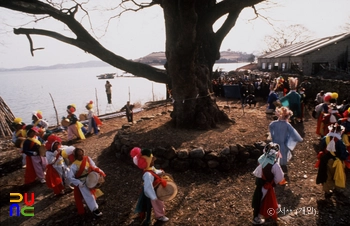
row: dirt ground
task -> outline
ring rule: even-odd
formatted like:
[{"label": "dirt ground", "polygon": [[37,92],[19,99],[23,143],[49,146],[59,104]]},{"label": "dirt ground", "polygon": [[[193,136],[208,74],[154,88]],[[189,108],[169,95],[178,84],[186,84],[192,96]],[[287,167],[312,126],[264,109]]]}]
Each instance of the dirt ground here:
[{"label": "dirt ground", "polygon": [[[10,142],[10,138],[1,140],[0,159],[0,194],[1,210],[0,225],[139,225],[138,217],[134,212],[142,181],[142,172],[133,164],[131,159],[118,159],[109,147],[116,133],[127,121],[125,117],[111,119],[103,121],[100,134],[74,144],[74,146],[83,148],[86,152],[107,175],[106,180],[101,189],[105,194],[97,200],[103,215],[100,219],[95,217],[88,211],[82,218],[77,215],[73,194],[68,189],[66,195],[55,197],[45,184],[36,183],[24,186],[24,171],[21,167],[21,157],[18,151]],[[179,190],[177,195],[173,200],[166,202],[166,215],[170,218],[169,222],[164,223],[153,220],[153,225],[252,225],[252,214],[251,201],[255,186],[255,179],[252,172],[257,165],[256,161],[248,161],[247,164],[237,164],[230,171],[222,172],[215,170],[176,172],[169,169],[163,169],[168,173],[172,174]],[[350,171],[346,169],[347,179],[347,187],[343,194],[334,195],[330,201],[325,201],[321,186],[315,183],[317,171],[314,167],[319,140],[315,133],[316,120],[312,118],[311,111],[306,113],[305,121],[294,126],[305,140],[298,144],[289,163],[289,184],[276,187],[277,199],[280,205],[278,225],[348,225],[350,221]],[[168,123],[170,119],[170,114],[159,114],[171,110],[172,106],[162,106],[143,111],[134,115],[134,120],[137,121],[145,116],[154,116],[153,120],[144,120],[131,126],[131,130],[141,147],[173,146],[177,149],[202,146],[206,150],[219,150],[230,145],[243,144],[253,144],[258,141],[266,141],[269,123],[273,120],[273,115],[265,115],[265,103],[261,100],[256,107],[242,109],[238,100],[232,100],[218,99],[218,104],[236,123],[221,124],[215,129],[208,131],[200,131],[173,129]],[[35,194],[34,217],[9,217],[10,194],[16,192],[23,193],[27,192]],[[264,225],[273,225],[272,221],[267,221]],[[62,133],[61,136],[66,140],[66,134]]]}]

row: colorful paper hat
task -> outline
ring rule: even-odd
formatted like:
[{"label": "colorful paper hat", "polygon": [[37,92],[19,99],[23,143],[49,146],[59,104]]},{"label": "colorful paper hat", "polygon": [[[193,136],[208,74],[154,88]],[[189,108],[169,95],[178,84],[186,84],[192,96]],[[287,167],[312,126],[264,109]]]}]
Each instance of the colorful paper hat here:
[{"label": "colorful paper hat", "polygon": [[85,107],[86,107],[87,110],[89,110],[93,108],[93,102],[94,101],[90,100]]},{"label": "colorful paper hat", "polygon": [[67,106],[67,111],[71,113],[74,113],[76,110],[76,105],[75,104],[71,104]]},{"label": "colorful paper hat", "polygon": [[286,120],[293,115],[293,112],[286,107],[282,107],[280,108],[276,108],[276,115],[280,118],[278,119]]},{"label": "colorful paper hat", "polygon": [[265,146],[263,150],[263,152],[264,154],[260,156],[258,160],[259,164],[261,164],[263,168],[268,164],[269,164],[273,165],[277,158],[280,157],[280,148],[279,144],[271,142]]},{"label": "colorful paper hat", "polygon": [[52,150],[53,145],[56,143],[60,143],[62,142],[61,138],[53,134],[52,133],[49,137],[48,135],[47,142],[45,144],[46,150]]},{"label": "colorful paper hat", "polygon": [[39,119],[42,119],[42,112],[38,110],[39,111],[35,111],[31,114],[34,114],[32,115]]},{"label": "colorful paper hat", "polygon": [[23,123],[21,118],[16,117],[13,122],[13,124],[18,125],[22,125],[25,123]]},{"label": "colorful paper hat", "polygon": [[290,89],[292,90],[296,90],[298,83],[298,78],[294,77],[290,77],[288,78]]},{"label": "colorful paper hat", "polygon": [[31,131],[33,131],[38,134],[39,134],[39,128],[35,126],[31,125],[27,125],[25,128],[27,134]]},{"label": "colorful paper hat", "polygon": [[329,92],[328,91],[325,95],[324,100],[326,103],[336,103],[336,101],[338,97],[338,93],[334,92],[333,93]]},{"label": "colorful paper hat", "polygon": [[138,147],[134,147],[131,151],[130,154],[133,159],[134,164],[140,168],[141,169],[145,169],[149,168],[153,157],[152,150],[150,149],[142,149]]}]

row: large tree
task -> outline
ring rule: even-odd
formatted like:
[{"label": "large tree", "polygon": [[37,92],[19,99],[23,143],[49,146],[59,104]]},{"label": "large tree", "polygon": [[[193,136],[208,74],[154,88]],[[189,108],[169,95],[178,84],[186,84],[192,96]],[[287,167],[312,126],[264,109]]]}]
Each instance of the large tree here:
[{"label": "large tree", "polygon": [[[12,10],[26,13],[34,16],[51,17],[63,23],[74,33],[76,37],[68,37],[57,32],[45,29],[37,29],[21,27],[13,29],[15,34],[26,35],[30,42],[31,49],[34,53],[31,35],[38,35],[47,36],[77,47],[97,57],[113,66],[138,76],[157,82],[168,84],[171,89],[174,100],[174,110],[171,116],[175,126],[179,128],[196,128],[205,129],[214,128],[218,122],[229,121],[228,117],[218,107],[212,94],[211,78],[213,65],[220,57],[220,47],[225,37],[235,25],[237,19],[243,9],[250,6],[255,10],[254,5],[268,0],[224,0],[220,1],[212,0],[154,0],[147,3],[137,4],[135,0],[120,0],[121,6],[133,2],[140,9],[155,5],[162,7],[164,14],[166,33],[166,54],[167,62],[165,66],[166,70],[159,69],[140,63],[128,60],[104,48],[83,26],[75,17],[79,10],[84,10],[83,4],[79,4],[77,0],[73,1],[74,6],[68,9],[62,8],[64,4],[54,4],[53,0],[42,1],[34,0],[0,0],[0,6]],[[222,16],[226,16],[225,20],[217,31],[213,31],[213,26]]]}]

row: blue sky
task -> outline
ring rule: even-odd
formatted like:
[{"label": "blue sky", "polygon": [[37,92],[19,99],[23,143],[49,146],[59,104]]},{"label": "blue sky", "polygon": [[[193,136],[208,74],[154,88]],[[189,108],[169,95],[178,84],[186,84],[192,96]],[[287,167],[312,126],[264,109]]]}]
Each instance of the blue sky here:
[{"label": "blue sky", "polygon": [[[109,17],[107,12],[91,12],[91,19],[100,43],[115,53],[129,59],[135,59],[151,53],[165,50],[165,39],[164,20],[161,8],[157,6],[140,12],[124,14],[121,18],[113,20],[110,24],[107,33],[104,33],[104,26]],[[30,56],[28,40],[25,36],[13,34],[12,27],[19,27],[29,20],[24,15],[0,8],[0,18],[3,22],[0,26],[0,68],[16,68],[28,66],[45,66],[62,63],[74,63],[98,59],[77,48],[46,37],[36,36],[32,37],[35,47],[44,47],[44,50],[36,51],[34,57]],[[256,6],[267,8],[258,12],[270,18],[270,22],[276,27],[298,24],[304,25],[316,38],[329,36],[345,32],[341,27],[350,19],[350,0],[273,0],[279,3],[279,6],[267,7],[263,5]],[[228,50],[252,53],[257,53],[265,48],[264,36],[273,33],[273,27],[262,19],[250,20],[255,17],[251,7],[243,10],[235,26],[227,36],[222,44],[221,51]],[[22,27],[52,28],[64,34],[69,34],[62,24],[55,22],[44,22],[43,25],[38,24],[30,24]],[[103,0],[104,4],[111,0]],[[221,24],[221,20],[216,23]]]}]

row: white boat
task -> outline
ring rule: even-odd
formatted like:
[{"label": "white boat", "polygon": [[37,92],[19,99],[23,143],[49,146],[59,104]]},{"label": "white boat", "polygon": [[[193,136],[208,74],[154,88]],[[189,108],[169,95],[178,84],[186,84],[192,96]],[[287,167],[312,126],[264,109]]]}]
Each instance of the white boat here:
[{"label": "white boat", "polygon": [[97,76],[99,80],[100,79],[114,79],[114,78],[116,74],[117,73],[104,73],[106,74],[102,74]]}]

